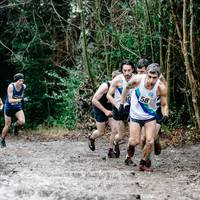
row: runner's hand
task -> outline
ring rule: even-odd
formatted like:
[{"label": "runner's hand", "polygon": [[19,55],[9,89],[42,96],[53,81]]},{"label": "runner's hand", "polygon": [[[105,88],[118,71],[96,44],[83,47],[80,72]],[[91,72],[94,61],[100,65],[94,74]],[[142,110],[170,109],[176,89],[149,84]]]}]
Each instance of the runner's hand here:
[{"label": "runner's hand", "polygon": [[28,97],[24,97],[23,100],[25,102],[29,101],[29,98]]},{"label": "runner's hand", "polygon": [[105,114],[107,117],[111,117],[112,115],[112,111],[108,110],[106,110]]},{"label": "runner's hand", "polygon": [[30,101],[30,98],[26,97],[23,97],[21,100],[22,103]]},{"label": "runner's hand", "polygon": [[169,117],[165,115],[159,120],[160,123],[167,124],[167,123],[169,119]]}]

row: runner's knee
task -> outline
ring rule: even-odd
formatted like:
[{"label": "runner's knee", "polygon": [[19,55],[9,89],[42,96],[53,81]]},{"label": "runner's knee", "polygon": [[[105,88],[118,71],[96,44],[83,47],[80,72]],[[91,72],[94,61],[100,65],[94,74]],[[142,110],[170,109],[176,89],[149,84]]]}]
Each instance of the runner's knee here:
[{"label": "runner's knee", "polygon": [[129,138],[129,145],[134,146],[138,145],[140,142],[140,140],[138,139],[133,138]]},{"label": "runner's knee", "polygon": [[98,136],[103,136],[105,133],[105,131],[98,131]]},{"label": "runner's knee", "polygon": [[5,128],[9,128],[11,126],[11,122],[10,121],[6,121],[5,124]]},{"label": "runner's knee", "polygon": [[25,119],[19,119],[17,123],[21,126],[23,126],[25,123]]},{"label": "runner's knee", "polygon": [[119,140],[123,140],[125,138],[126,134],[125,132],[121,132],[114,137]]},{"label": "runner's knee", "polygon": [[150,139],[146,139],[146,144],[149,145],[153,145],[154,141],[154,139],[152,138]]}]

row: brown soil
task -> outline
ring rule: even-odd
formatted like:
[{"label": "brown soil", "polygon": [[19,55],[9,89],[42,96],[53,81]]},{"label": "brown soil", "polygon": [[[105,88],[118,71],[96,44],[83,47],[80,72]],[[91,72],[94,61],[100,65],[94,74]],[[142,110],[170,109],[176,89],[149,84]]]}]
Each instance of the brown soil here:
[{"label": "brown soil", "polygon": [[[107,137],[102,138],[96,141],[96,148],[95,152],[88,150],[86,134],[80,131],[52,134],[51,137],[47,136],[51,130],[48,130],[48,134],[39,133],[30,133],[26,132],[22,133],[18,136],[10,136],[7,140],[7,147],[0,149],[1,158],[0,163],[0,199],[3,200],[23,199],[28,200],[80,200],[84,199],[91,200],[115,200],[132,200],[136,199],[149,200],[163,200],[167,199],[176,200],[200,200],[200,144],[190,145],[176,148],[171,145],[168,138],[161,142],[168,141],[169,143],[159,156],[152,155],[152,164],[154,168],[153,173],[139,171],[137,167],[123,165],[126,152],[126,144],[120,145],[121,153],[120,159],[111,159],[107,158],[107,146],[108,142]],[[138,147],[136,150],[135,161],[138,164],[141,157],[141,151]]]}]

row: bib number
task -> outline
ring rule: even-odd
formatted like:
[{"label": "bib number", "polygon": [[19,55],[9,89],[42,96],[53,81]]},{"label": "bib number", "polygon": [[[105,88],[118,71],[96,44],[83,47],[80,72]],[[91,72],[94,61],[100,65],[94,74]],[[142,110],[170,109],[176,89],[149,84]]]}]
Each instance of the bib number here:
[{"label": "bib number", "polygon": [[143,96],[141,96],[139,100],[141,103],[145,104],[149,104],[150,100],[150,98]]}]

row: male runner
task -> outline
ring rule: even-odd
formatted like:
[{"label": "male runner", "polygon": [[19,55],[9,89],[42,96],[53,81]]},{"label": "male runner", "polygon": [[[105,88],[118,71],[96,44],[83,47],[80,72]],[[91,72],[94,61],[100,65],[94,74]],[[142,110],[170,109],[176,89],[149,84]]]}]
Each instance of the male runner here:
[{"label": "male runner", "polygon": [[157,112],[156,114],[157,106],[157,98],[160,97],[161,109],[163,116],[160,121],[163,122],[167,121],[169,113],[167,101],[167,88],[165,84],[159,80],[160,72],[160,66],[156,63],[151,63],[147,68],[147,74],[136,75],[130,80],[122,94],[121,101],[122,106],[125,101],[127,94],[130,89],[134,88],[134,93],[133,91],[131,96],[130,119],[130,134],[127,151],[127,156],[126,160],[131,160],[134,154],[135,150],[135,146],[140,143],[142,125],[145,129],[146,141],[145,145],[143,149],[143,153],[142,158],[140,162],[139,169],[142,171],[153,171],[153,169],[147,164],[147,160],[151,153],[154,142],[155,135],[156,131],[156,122]]},{"label": "male runner", "polygon": [[[108,100],[112,103],[113,106],[112,110],[114,122],[114,126],[118,131],[117,135],[115,136],[114,145],[114,150],[116,154],[116,158],[120,156],[119,142],[123,140],[125,138],[126,134],[125,125],[128,121],[130,106],[130,99],[131,91],[133,90],[130,90],[126,98],[124,105],[121,105],[121,108],[120,105],[120,100],[122,92],[126,86],[126,85],[131,78],[133,74],[134,68],[133,63],[129,60],[123,60],[121,64],[120,70],[122,73],[113,79],[112,83],[108,92],[107,95]],[[123,109],[123,113],[119,111]]]},{"label": "male runner", "polygon": [[27,99],[28,98],[24,98],[24,90],[26,89],[26,85],[24,83],[24,75],[20,73],[18,73],[14,75],[14,82],[10,83],[8,86],[7,90],[7,94],[5,104],[4,113],[5,123],[4,127],[2,131],[1,142],[1,147],[6,147],[5,137],[7,136],[8,130],[11,125],[12,121],[12,119],[14,116],[18,119],[17,120],[14,124],[13,122],[13,130],[14,134],[17,134],[18,132],[18,128],[24,125],[25,123],[25,117],[24,112],[22,107],[23,101],[26,101]]},{"label": "male runner", "polygon": [[[109,158],[114,158],[116,157],[114,152],[113,149],[113,144],[114,138],[116,134],[116,130],[115,130],[113,125],[112,110],[112,105],[108,100],[106,96],[109,88],[112,81],[107,81],[109,82],[102,83],[94,95],[92,101],[93,107],[96,123],[97,130],[94,131],[88,138],[88,144],[89,148],[93,151],[95,150],[95,140],[105,134],[105,130],[107,121],[111,128],[111,133],[109,146],[108,155]],[[113,79],[118,75],[121,73],[118,71],[114,71],[112,74],[112,79]]]}]

